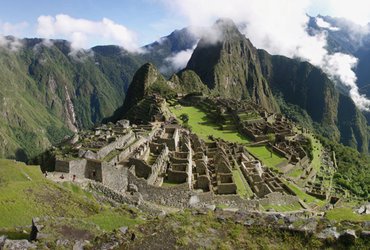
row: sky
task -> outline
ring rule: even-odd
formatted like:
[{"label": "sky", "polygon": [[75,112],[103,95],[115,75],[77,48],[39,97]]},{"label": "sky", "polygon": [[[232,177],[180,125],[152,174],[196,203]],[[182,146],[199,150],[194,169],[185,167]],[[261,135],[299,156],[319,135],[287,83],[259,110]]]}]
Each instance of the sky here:
[{"label": "sky", "polygon": [[[114,23],[126,27],[134,37],[136,44],[140,46],[153,42],[163,36],[167,35],[176,29],[180,29],[190,24],[194,25],[188,15],[183,13],[176,1],[166,0],[33,0],[1,0],[0,17],[0,34],[7,35],[14,35],[18,37],[37,37],[49,35],[38,31],[38,19],[42,16],[50,16],[55,18],[58,15],[66,15],[74,19],[83,19],[95,22],[101,22],[105,19],[108,19]],[[370,20],[370,13],[369,8],[352,8],[356,1],[361,6],[370,7],[370,2],[355,0],[350,1],[334,0],[311,0],[306,9],[307,14],[314,15],[320,14],[325,15],[344,16],[362,23],[366,21]],[[104,39],[90,35],[89,40],[84,46],[91,46],[99,44],[113,44],[122,43],[119,39],[109,36]],[[52,38],[59,38],[72,39],[69,35],[61,33],[50,36]],[[228,0],[222,1],[226,6],[231,4]],[[208,3],[209,1],[198,0],[200,6],[201,2]],[[245,8],[248,8],[248,1],[245,1]],[[277,12],[285,13],[283,9],[277,10]],[[306,0],[300,0],[296,2],[306,2]],[[195,2],[195,8],[199,4]]]},{"label": "sky", "polygon": [[[370,1],[366,0],[120,0],[1,0],[0,17],[0,46],[6,46],[13,50],[17,50],[21,44],[16,42],[11,44],[2,36],[11,35],[19,38],[28,37],[42,37],[47,42],[51,39],[65,39],[71,41],[71,47],[72,51],[89,48],[95,45],[113,44],[118,45],[131,52],[143,53],[141,46],[153,42],[177,29],[189,26],[196,27],[209,27],[219,18],[227,17],[242,25],[240,31],[251,40],[256,47],[266,49],[269,53],[301,58],[320,68],[330,76],[334,81],[347,87],[350,95],[359,108],[370,111],[370,100],[360,94],[356,83],[357,79],[353,70],[356,66],[358,61],[354,56],[341,53],[329,53],[326,48],[327,43],[325,31],[309,36],[306,31],[308,19],[307,14],[314,16],[319,14],[345,18],[351,21],[348,26],[353,28],[353,32],[370,33],[366,25],[370,19]],[[178,68],[184,67],[192,53],[192,49],[167,58]],[[339,27],[332,27],[322,19],[316,19],[317,24],[323,28],[337,31]],[[217,41],[217,33],[207,34],[213,41]],[[355,24],[363,25],[360,29]]]}]

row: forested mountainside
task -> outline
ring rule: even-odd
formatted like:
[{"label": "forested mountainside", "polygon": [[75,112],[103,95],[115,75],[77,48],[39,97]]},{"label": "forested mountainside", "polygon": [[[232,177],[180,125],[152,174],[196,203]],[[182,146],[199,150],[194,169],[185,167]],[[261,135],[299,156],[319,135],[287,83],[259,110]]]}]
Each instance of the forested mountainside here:
[{"label": "forested mountainside", "polygon": [[[97,46],[88,51],[71,51],[69,42],[62,40],[56,40],[48,42],[41,39],[24,39],[19,42],[23,45],[16,51],[5,48],[0,48],[0,109],[2,116],[0,120],[0,157],[15,158],[24,161],[56,143],[81,128],[88,128],[101,122],[103,118],[111,116],[115,110],[123,104],[128,87],[136,70],[148,60],[159,63],[178,51],[189,48],[195,41],[186,39],[189,32],[185,29],[181,31],[176,31],[169,36],[161,39],[161,43],[154,43],[145,47],[144,53],[138,54],[129,53],[118,46]],[[16,39],[12,37],[6,38],[12,41]],[[182,38],[183,43],[179,42]]]}]

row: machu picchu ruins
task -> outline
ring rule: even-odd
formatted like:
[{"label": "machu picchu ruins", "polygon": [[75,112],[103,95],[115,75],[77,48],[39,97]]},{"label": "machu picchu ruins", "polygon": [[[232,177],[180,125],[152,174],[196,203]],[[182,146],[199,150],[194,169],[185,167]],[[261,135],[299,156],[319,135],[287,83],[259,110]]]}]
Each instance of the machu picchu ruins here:
[{"label": "machu picchu ruins", "polygon": [[[208,97],[196,94],[181,96],[169,102],[157,94],[145,98],[127,112],[127,117],[132,117],[136,124],[127,119],[119,120],[115,123],[110,122],[96,127],[92,130],[82,131],[54,149],[55,159],[55,170],[47,176],[56,181],[72,181],[78,183],[88,183],[92,187],[108,194],[114,193],[128,200],[134,196],[139,195],[141,201],[178,208],[203,207],[222,203],[240,210],[264,211],[264,207],[277,207],[283,205],[291,205],[296,207],[298,211],[305,211],[308,206],[305,200],[298,196],[294,187],[302,188],[308,194],[324,200],[339,200],[330,194],[330,187],[322,188],[319,183],[322,178],[312,165],[312,159],[305,150],[310,141],[296,125],[282,115],[268,112],[255,103],[248,101],[238,101],[216,97]],[[211,135],[205,139],[201,138],[178,119],[170,110],[179,105],[189,105],[211,109],[220,121],[220,126],[233,126],[242,135],[250,139],[248,144],[226,141]],[[253,147],[258,149],[262,147],[271,155],[277,155],[282,161],[274,167],[267,166],[261,158],[253,153]],[[333,166],[333,158],[329,157],[325,158],[327,164]],[[292,178],[291,172],[298,172],[302,174]],[[139,119],[141,113],[146,115],[146,119]],[[241,189],[246,189],[246,193],[241,193]]]}]

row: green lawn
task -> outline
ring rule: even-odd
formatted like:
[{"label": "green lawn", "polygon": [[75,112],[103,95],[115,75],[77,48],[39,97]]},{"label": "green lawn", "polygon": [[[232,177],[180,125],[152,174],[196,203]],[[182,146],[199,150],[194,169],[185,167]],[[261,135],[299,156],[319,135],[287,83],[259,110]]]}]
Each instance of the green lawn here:
[{"label": "green lawn", "polygon": [[279,170],[276,166],[281,163],[287,160],[287,159],[278,155],[274,153],[271,154],[271,152],[268,148],[264,146],[259,146],[261,147],[247,147],[247,150],[257,157],[263,164],[272,169],[279,171]]},{"label": "green lawn", "polygon": [[329,220],[344,221],[342,220],[357,221],[370,221],[370,215],[361,215],[356,213],[349,207],[345,207],[341,208],[335,208],[326,212],[325,217],[329,219]]},{"label": "green lawn", "polygon": [[247,182],[242,175],[241,170],[239,169],[234,169],[233,171],[233,175],[235,183],[237,187],[237,193],[242,197],[246,197],[248,198],[253,196],[253,192],[249,186]]},{"label": "green lawn", "polygon": [[[236,131],[234,129],[230,130],[228,129],[220,130],[218,124],[212,124],[207,117],[206,113],[200,109],[196,107],[187,107],[181,106],[181,108],[179,109],[170,106],[171,113],[172,112],[178,117],[184,113],[188,114],[189,118],[188,125],[191,125],[191,130],[204,140],[209,141],[208,136],[212,135],[217,138],[221,138],[227,141],[243,144],[251,142],[244,136],[240,134]],[[179,105],[176,106],[179,107]]]},{"label": "green lawn", "polygon": [[302,168],[298,167],[295,167],[289,174],[288,172],[288,176],[292,177],[293,178],[297,178],[301,176],[303,172]]}]

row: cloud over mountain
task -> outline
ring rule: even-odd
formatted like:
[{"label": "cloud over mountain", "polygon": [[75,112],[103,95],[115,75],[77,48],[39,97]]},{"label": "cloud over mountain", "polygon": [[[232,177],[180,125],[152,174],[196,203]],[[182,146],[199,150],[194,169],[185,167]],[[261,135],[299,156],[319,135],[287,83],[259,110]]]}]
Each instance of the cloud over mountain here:
[{"label": "cloud over mountain", "polygon": [[93,21],[85,19],[76,18],[63,14],[59,14],[54,17],[52,16],[40,16],[38,19],[37,33],[38,35],[48,39],[55,38],[63,38],[71,41],[71,45],[73,49],[87,48],[91,46],[91,42],[102,44],[112,43],[113,42],[131,52],[136,52],[140,50],[137,41],[136,34],[124,26],[116,23],[108,18],[104,18],[99,21]]},{"label": "cloud over mountain", "polygon": [[[349,55],[341,53],[330,54],[326,49],[327,43],[325,32],[320,32],[310,36],[307,31],[307,26],[309,18],[306,14],[313,1],[307,0],[298,1],[294,0],[231,0],[227,1],[219,0],[189,0],[185,1],[179,0],[160,0],[168,9],[185,17],[188,21],[189,25],[211,25],[216,19],[224,17],[231,18],[239,25],[240,29],[252,42],[256,47],[264,49],[270,53],[284,55],[290,57],[301,58],[319,67],[329,75],[334,80],[350,89],[348,92],[359,108],[369,110],[370,106],[370,101],[359,93],[356,83],[356,77],[353,70],[357,63],[357,59]],[[331,5],[335,5],[333,1],[329,1]],[[218,34],[213,34],[216,38]]]}]

